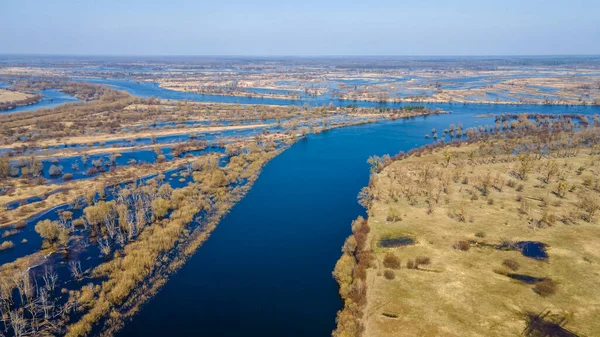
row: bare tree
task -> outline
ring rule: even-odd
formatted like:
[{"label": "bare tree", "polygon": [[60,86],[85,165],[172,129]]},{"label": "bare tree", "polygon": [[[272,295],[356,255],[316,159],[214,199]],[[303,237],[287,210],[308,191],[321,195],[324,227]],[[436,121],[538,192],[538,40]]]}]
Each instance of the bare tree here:
[{"label": "bare tree", "polygon": [[43,273],[42,278],[44,281],[44,285],[46,290],[51,292],[55,289],[57,280],[58,280],[58,275],[52,270],[46,266],[44,269],[44,275]]},{"label": "bare tree", "polygon": [[71,261],[70,263],[69,261],[69,266],[71,273],[74,278],[78,280],[82,278],[82,274],[81,265],[80,261],[74,262],[76,261]]}]

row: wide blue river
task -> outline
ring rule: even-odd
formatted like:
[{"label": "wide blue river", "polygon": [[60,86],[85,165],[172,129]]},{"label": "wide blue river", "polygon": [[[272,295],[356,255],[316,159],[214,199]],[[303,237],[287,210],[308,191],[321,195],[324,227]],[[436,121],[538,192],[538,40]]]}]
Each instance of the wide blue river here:
[{"label": "wide blue river", "polygon": [[[350,222],[365,211],[358,205],[356,196],[362,187],[367,185],[369,177],[368,157],[374,155],[393,154],[423,145],[430,141],[423,136],[433,129],[442,130],[452,123],[461,123],[466,127],[493,123],[493,118],[473,118],[489,111],[512,111],[509,106],[457,105],[450,115],[431,116],[343,128],[307,137],[268,163],[254,186],[220,223],[210,238],[154,298],[150,300],[117,336],[241,336],[306,337],[329,336],[335,325],[336,312],[341,306],[336,284],[331,274],[344,240],[350,233]],[[582,113],[592,114],[600,112],[597,108],[574,107],[534,107],[520,106],[512,112],[526,111]]]}]

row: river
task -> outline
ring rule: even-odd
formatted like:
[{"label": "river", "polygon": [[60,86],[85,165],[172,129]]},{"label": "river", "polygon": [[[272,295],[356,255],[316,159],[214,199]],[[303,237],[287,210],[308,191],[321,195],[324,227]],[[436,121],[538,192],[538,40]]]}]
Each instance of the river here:
[{"label": "river", "polygon": [[[420,146],[430,142],[423,136],[434,128],[440,131],[452,124],[462,123],[465,127],[493,123],[493,118],[473,118],[488,111],[489,106],[473,105],[465,106],[459,105],[453,114],[384,122],[332,130],[323,134],[311,135],[297,143],[267,164],[254,186],[220,223],[210,238],[125,327],[117,336],[123,337],[146,336],[285,336],[328,337],[335,326],[336,312],[341,306],[336,284],[331,274],[344,240],[350,233],[350,222],[359,215],[364,215],[364,210],[358,205],[356,195],[369,181],[369,168],[366,162],[370,155],[393,154]],[[541,108],[545,112],[576,112],[567,107]],[[598,109],[578,108],[574,110],[597,114]]]},{"label": "river", "polygon": [[16,108],[5,110],[0,110],[0,114],[5,113],[13,113],[20,112],[31,111],[44,108],[52,108],[61,104],[77,102],[79,101],[77,98],[55,89],[45,89],[36,93],[43,95],[42,99],[38,102],[33,104],[15,107]]},{"label": "river", "polygon": [[[475,118],[490,113],[498,114],[507,112],[572,113],[596,114],[600,112],[599,107],[563,106],[428,104],[432,108],[440,107],[452,114],[422,117],[335,129],[322,134],[310,135],[268,163],[252,189],[223,219],[210,238],[190,259],[120,332],[118,336],[248,336],[329,336],[335,325],[336,312],[341,306],[336,284],[331,274],[344,240],[350,233],[350,222],[365,211],[357,204],[356,195],[369,180],[368,156],[392,154],[421,146],[432,141],[424,137],[434,128],[440,133],[450,125],[462,123],[464,128],[493,123],[493,117]],[[143,97],[153,96],[165,99],[187,99],[200,101],[251,104],[333,104],[344,105],[354,102],[326,101],[296,101],[183,93],[159,88],[156,84],[127,81],[101,80],[97,81]],[[355,102],[360,106],[378,106],[372,102]],[[399,104],[387,104],[395,108]]]}]

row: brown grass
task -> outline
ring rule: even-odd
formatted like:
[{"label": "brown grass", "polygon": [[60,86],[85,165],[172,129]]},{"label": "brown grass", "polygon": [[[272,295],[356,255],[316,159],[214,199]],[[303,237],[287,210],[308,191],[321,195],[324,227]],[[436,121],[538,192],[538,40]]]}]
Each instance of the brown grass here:
[{"label": "brown grass", "polygon": [[[600,324],[596,318],[600,315],[600,289],[596,286],[600,260],[600,227],[593,203],[600,191],[589,177],[600,176],[600,152],[590,147],[599,143],[598,130],[587,130],[582,132],[494,139],[436,149],[416,151],[388,165],[371,179],[369,190],[371,198],[368,221],[371,229],[367,236],[375,240],[388,237],[415,237],[416,244],[407,246],[391,248],[373,246],[374,254],[381,262],[390,254],[405,262],[407,268],[394,271],[401,282],[390,282],[380,277],[387,269],[383,264],[367,271],[367,302],[361,322],[365,327],[363,335],[376,337],[391,336],[504,336],[521,334],[527,324],[520,312],[541,312],[547,310],[569,314],[569,330],[591,336],[600,334]],[[538,241],[547,245],[549,261],[541,261],[523,256],[519,250],[499,250],[494,248],[503,242]],[[516,180],[511,173],[522,165],[518,157],[502,148],[514,149],[517,144],[524,144],[533,152],[526,180]],[[506,276],[517,270],[523,275],[534,275],[544,280],[532,286]],[[569,187],[562,197],[553,193],[557,185],[556,179],[563,179]],[[561,170],[558,178],[542,170],[554,161]],[[535,144],[543,144],[553,150],[550,155],[537,155]],[[486,197],[481,196],[481,178],[489,175],[490,179]],[[390,212],[402,215],[402,222],[387,222]],[[444,151],[453,152],[450,164],[445,166]],[[398,313],[398,319],[389,319],[381,314]],[[478,194],[480,198],[472,199],[472,194]]]}]

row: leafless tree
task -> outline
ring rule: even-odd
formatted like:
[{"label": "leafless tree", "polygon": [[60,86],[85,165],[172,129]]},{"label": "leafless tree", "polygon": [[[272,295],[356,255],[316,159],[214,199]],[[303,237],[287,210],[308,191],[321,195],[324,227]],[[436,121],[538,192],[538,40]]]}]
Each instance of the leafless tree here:
[{"label": "leafless tree", "polygon": [[46,290],[51,292],[55,289],[57,280],[58,280],[58,275],[52,270],[46,266],[44,269],[44,275],[43,273],[42,278],[44,281],[44,285]]},{"label": "leafless tree", "polygon": [[105,255],[109,255],[111,251],[111,247],[110,242],[108,239],[104,238],[99,238],[97,241],[99,247],[101,252]]},{"label": "leafless tree", "polygon": [[78,280],[82,278],[82,274],[81,265],[80,261],[71,261],[70,263],[69,261],[69,266],[71,273],[74,278]]}]

